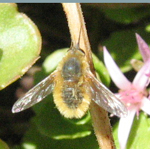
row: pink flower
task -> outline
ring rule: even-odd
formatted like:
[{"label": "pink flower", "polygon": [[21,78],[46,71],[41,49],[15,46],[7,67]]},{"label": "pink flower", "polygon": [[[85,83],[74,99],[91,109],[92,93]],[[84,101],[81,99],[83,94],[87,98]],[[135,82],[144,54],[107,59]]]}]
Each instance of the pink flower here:
[{"label": "pink flower", "polygon": [[[150,49],[148,45],[141,37],[141,36],[136,33],[136,39],[138,44],[139,50],[142,56],[144,63],[150,59]],[[149,78],[150,76],[150,72],[147,74],[146,74]]]},{"label": "pink flower", "polygon": [[[119,89],[119,92],[115,95],[127,106],[128,110],[128,116],[124,118],[120,118],[118,132],[118,137],[121,149],[125,149],[126,147],[127,142],[132,125],[135,114],[136,114],[138,118],[139,112],[140,109],[150,115],[150,100],[147,98],[148,94],[146,88],[149,83],[149,77],[145,74],[150,74],[150,59],[144,55],[148,52],[145,49],[142,41],[137,41],[140,42],[140,47],[142,50],[143,47],[145,51],[141,50],[142,51],[140,52],[144,54],[143,58],[145,61],[144,65],[143,66],[136,75],[133,81],[131,82],[127,79],[116,64],[111,56],[107,50],[105,46],[104,49],[104,61],[107,68],[112,79],[115,84]],[[138,34],[137,37],[139,38]]]},{"label": "pink flower", "polygon": [[150,59],[150,51],[149,47],[146,42],[142,39],[140,35],[136,33],[136,39],[138,44],[139,50],[143,58],[144,63],[145,62],[149,59]]}]

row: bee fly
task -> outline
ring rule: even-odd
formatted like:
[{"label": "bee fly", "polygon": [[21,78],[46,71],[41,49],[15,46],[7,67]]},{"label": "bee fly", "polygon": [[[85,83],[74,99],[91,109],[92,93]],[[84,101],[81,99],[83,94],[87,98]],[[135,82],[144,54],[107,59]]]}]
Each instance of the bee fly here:
[{"label": "bee fly", "polygon": [[59,64],[57,68],[51,75],[47,77],[26,93],[22,98],[18,99],[14,105],[13,104],[12,112],[15,113],[22,111],[30,107],[39,102],[52,92],[53,92],[54,102],[56,106],[62,115],[67,118],[81,118],[86,112],[89,108],[90,103],[91,99],[97,104],[102,107],[109,112],[120,117],[121,116],[126,116],[127,112],[126,108],[120,100],[100,82],[97,80],[90,70],[90,67],[88,63],[87,58],[83,50],[79,49],[79,42],[75,45],[71,46],[67,53],[63,58]]}]

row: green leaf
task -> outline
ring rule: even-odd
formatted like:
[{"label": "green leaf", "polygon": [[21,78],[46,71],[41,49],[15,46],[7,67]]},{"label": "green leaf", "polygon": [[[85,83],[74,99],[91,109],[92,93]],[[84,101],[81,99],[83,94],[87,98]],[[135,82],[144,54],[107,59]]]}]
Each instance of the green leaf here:
[{"label": "green leaf", "polygon": [[143,7],[125,8],[116,9],[112,9],[106,8],[108,9],[103,9],[104,14],[105,12],[106,17],[117,22],[127,24],[134,22],[135,22],[139,21],[145,17],[148,17],[146,16],[150,15],[150,11],[149,6],[147,7],[143,6]]},{"label": "green leaf", "polygon": [[[90,124],[90,119],[88,114],[84,117],[81,119],[75,121],[64,118],[55,107],[54,103],[53,102],[53,98],[47,97],[45,100],[40,103],[34,106],[33,109],[35,111],[36,115],[33,119],[40,133],[48,137],[59,140],[64,139],[73,139],[89,136],[91,133],[92,128]],[[82,119],[82,124],[81,122]]]},{"label": "green leaf", "polygon": [[[34,123],[31,123],[31,127],[30,128],[27,132],[24,138],[23,137],[23,142],[21,146],[22,147],[18,147],[20,149],[98,149],[98,146],[93,132],[92,135],[82,138],[70,140],[66,139],[60,140],[55,140],[48,137],[39,133],[39,131]],[[60,124],[61,129],[63,129],[61,125]],[[49,125],[49,129],[51,129],[50,127]],[[17,149],[17,146],[16,148]]]},{"label": "green leaf", "polygon": [[62,58],[66,53],[69,48],[63,48],[65,49],[60,49],[55,51],[51,54],[48,56],[47,57],[44,62],[43,65],[44,68],[46,73],[50,73],[50,72],[54,71],[54,68],[55,70],[58,64],[61,60]]},{"label": "green leaf", "polygon": [[0,139],[0,149],[9,149],[8,145],[3,141]]},{"label": "green leaf", "polygon": [[[150,148],[150,144],[147,142],[149,142],[150,130],[150,118],[142,112],[141,112],[138,120],[136,116],[134,119],[134,120],[130,133],[128,140],[127,147],[127,149],[139,149],[143,148],[144,149],[148,149]],[[118,130],[118,122],[113,129],[113,131],[115,142],[116,144],[118,149],[119,149],[118,136],[117,138]]]},{"label": "green leaf", "polygon": [[109,85],[110,81],[110,77],[108,72],[106,68],[102,62],[93,54],[92,57],[93,55],[93,59],[94,67],[99,76],[100,80],[107,86]]},{"label": "green leaf", "polygon": [[13,82],[25,73],[37,59],[38,59],[41,47],[41,37],[39,32],[35,24],[24,14],[17,11],[17,7],[16,4],[10,3],[1,3],[0,6],[0,75],[0,89],[2,89]]}]

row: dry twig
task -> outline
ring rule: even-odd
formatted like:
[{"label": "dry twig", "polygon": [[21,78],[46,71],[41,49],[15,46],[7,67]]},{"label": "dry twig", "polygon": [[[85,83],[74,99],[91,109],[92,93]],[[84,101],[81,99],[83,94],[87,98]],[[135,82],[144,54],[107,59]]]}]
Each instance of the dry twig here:
[{"label": "dry twig", "polygon": [[[79,36],[80,28],[81,28],[80,47],[85,53],[89,62],[91,69],[94,75],[95,73],[92,60],[92,56],[89,42],[86,29],[84,19],[82,13],[81,8],[79,3],[63,3],[63,8],[66,14],[67,19],[72,41],[74,45],[77,43]],[[93,123],[93,125],[96,137],[97,137],[98,143],[101,149],[115,149],[115,147],[112,135],[110,123],[108,116],[108,113],[103,109],[93,102],[92,101],[90,108],[91,115]]]}]

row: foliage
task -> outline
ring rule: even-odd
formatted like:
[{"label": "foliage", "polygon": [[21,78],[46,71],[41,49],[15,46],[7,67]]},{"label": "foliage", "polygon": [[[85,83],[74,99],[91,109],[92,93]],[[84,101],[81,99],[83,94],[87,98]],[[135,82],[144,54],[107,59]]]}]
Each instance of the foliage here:
[{"label": "foliage", "polygon": [[[0,117],[1,117],[0,122],[3,121],[3,117],[9,117],[8,119],[9,123],[13,122],[10,136],[14,134],[21,138],[16,142],[10,139],[6,139],[8,135],[6,130],[12,126],[10,124],[0,128],[0,136],[5,142],[9,144],[10,148],[18,149],[46,149],[53,148],[57,149],[61,148],[70,149],[99,149],[93,131],[92,124],[89,113],[79,120],[74,120],[66,119],[60,115],[53,102],[52,96],[49,96],[40,103],[36,105],[32,108],[34,114],[29,110],[30,121],[26,121],[26,113],[22,114],[15,122],[11,119],[17,118],[17,114],[13,115],[10,111],[12,104],[8,105],[7,98],[1,92]],[[130,59],[141,59],[136,42],[135,33],[138,33],[150,45],[149,35],[150,37],[149,22],[150,16],[149,5],[139,6],[127,8],[101,8],[101,4],[98,8],[83,4],[83,11],[92,47],[95,54],[93,57],[95,68],[102,82],[108,86],[111,85],[114,92],[116,91],[110,83],[110,79],[107,71],[102,61],[102,53],[97,48],[98,43],[100,43],[100,47],[105,45],[109,49],[111,54],[123,72],[124,72],[132,79],[134,73],[130,64]],[[41,37],[35,24],[25,15],[18,12],[16,4],[0,4],[0,84],[0,89],[4,88],[13,82],[25,73],[30,66],[36,61],[39,56],[41,44]],[[35,85],[55,69],[59,61],[65,53],[67,49],[60,50],[60,48],[68,47],[70,44],[70,40],[65,16],[60,4],[18,4],[19,9],[28,15],[37,25],[42,35],[43,42],[43,46],[40,59],[37,64],[42,65],[42,71],[35,74]],[[148,143],[149,133],[149,118],[142,113],[141,112],[139,119],[135,119],[132,128],[127,148],[129,149],[133,148],[140,149],[142,147],[146,149],[150,148]],[[113,122],[113,128],[114,136],[118,149],[117,136],[118,121],[114,118],[110,118]],[[17,100],[13,97],[15,93],[11,93],[12,87],[5,88],[9,97],[13,98],[12,101]],[[26,131],[22,131],[22,125],[18,125],[17,121],[27,124]],[[18,86],[14,88],[17,90]],[[5,114],[9,111],[9,114]]]},{"label": "foliage", "polygon": [[0,80],[0,89],[2,89],[17,79],[25,73],[37,59],[40,52],[41,42],[41,37],[37,28],[35,24],[24,14],[18,12],[17,10],[17,6],[14,4],[0,4],[0,73],[1,71]]}]

